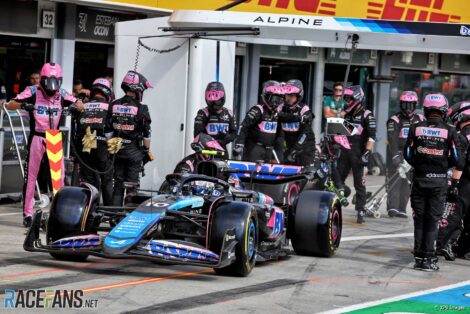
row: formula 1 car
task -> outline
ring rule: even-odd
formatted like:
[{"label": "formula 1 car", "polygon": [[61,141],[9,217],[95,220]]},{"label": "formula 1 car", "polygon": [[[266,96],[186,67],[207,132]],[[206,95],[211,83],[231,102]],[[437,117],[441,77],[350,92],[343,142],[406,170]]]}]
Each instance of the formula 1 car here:
[{"label": "formula 1 car", "polygon": [[[46,244],[42,244],[40,237],[41,211],[37,211],[24,243],[24,249],[28,251],[47,252],[57,259],[83,260],[92,255],[107,258],[120,258],[147,259],[161,263],[194,265],[212,267],[219,274],[247,276],[257,262],[274,259],[284,256],[290,252],[287,239],[291,239],[296,254],[315,256],[332,256],[339,246],[342,226],[340,202],[333,193],[321,191],[301,191],[314,181],[306,174],[302,173],[302,167],[254,163],[210,161],[199,165],[198,174],[173,174],[166,176],[167,192],[151,195],[138,206],[130,208],[98,207],[98,193],[94,187],[86,184],[81,187],[65,187],[58,192],[51,207],[46,230]],[[108,223],[113,220],[118,222],[113,228]],[[252,188],[248,190],[241,185]]]}]

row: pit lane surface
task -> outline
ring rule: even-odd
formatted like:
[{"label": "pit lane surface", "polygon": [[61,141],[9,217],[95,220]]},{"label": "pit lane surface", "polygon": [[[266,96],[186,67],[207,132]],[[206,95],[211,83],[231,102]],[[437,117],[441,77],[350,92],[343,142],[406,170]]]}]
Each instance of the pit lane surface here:
[{"label": "pit lane surface", "polygon": [[[195,267],[158,265],[147,261],[119,260],[108,260],[92,257],[85,263],[63,262],[52,259],[49,255],[24,252],[22,248],[25,230],[21,225],[21,212],[18,204],[0,206],[0,295],[6,289],[82,289],[84,293],[83,300],[97,300],[95,308],[86,310],[107,313],[133,312],[162,313],[315,313],[333,310],[340,312],[342,307],[388,298],[470,280],[470,262],[462,260],[452,262],[440,261],[441,271],[436,273],[414,271],[411,251],[413,243],[411,219],[388,218],[382,209],[383,219],[368,218],[365,225],[356,225],[352,204],[344,212],[343,241],[337,255],[331,259],[295,256],[282,260],[257,265],[248,278],[219,277],[210,269]],[[374,191],[384,181],[383,177],[370,177],[366,178],[369,190]],[[83,309],[61,309],[62,312],[82,312]],[[0,312],[3,308],[4,294],[0,296]],[[32,313],[30,309],[16,311]]]}]

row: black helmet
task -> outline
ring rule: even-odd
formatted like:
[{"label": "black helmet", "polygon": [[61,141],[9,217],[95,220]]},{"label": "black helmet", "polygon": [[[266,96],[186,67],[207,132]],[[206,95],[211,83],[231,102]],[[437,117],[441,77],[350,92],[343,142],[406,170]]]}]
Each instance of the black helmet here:
[{"label": "black helmet", "polygon": [[276,81],[272,80],[270,80],[264,83],[263,82],[263,86],[261,96],[262,103],[270,108],[276,107],[283,104],[284,102],[283,95],[284,97],[284,90],[280,83]]},{"label": "black helmet", "polygon": [[139,101],[141,101],[143,96],[143,92],[147,89],[152,87],[152,86],[148,80],[141,74],[137,72],[133,71],[128,71],[122,82],[121,87],[122,88],[124,92],[131,91],[131,92],[135,92]]},{"label": "black helmet", "polygon": [[287,82],[283,87],[284,91],[284,94],[287,95],[293,94],[297,96],[297,102],[292,104],[288,103],[285,103],[289,106],[292,106],[298,103],[303,99],[304,93],[303,85],[301,81],[297,79],[292,79],[288,81]]},{"label": "black helmet", "polygon": [[451,121],[454,126],[458,127],[459,123],[461,123],[470,120],[470,102],[460,102],[456,104],[449,108],[448,113],[449,117]]},{"label": "black helmet", "polygon": [[225,90],[223,84],[219,82],[212,82],[207,85],[205,92],[205,97],[206,103],[210,110],[213,111],[217,111],[221,109],[224,105],[225,103]]}]

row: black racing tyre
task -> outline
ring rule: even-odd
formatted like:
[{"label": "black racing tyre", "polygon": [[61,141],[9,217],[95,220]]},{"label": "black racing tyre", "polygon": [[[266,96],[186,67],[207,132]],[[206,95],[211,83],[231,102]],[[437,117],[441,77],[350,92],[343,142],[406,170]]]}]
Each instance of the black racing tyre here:
[{"label": "black racing tyre", "polygon": [[235,233],[237,244],[235,250],[236,261],[230,265],[222,268],[214,268],[215,272],[220,275],[235,276],[240,276],[245,277],[251,272],[255,264],[256,260],[258,240],[258,224],[256,210],[252,208],[250,204],[241,202],[229,202],[223,204],[215,209],[215,212],[212,217],[210,231],[210,250],[218,254],[220,253],[224,235],[227,230],[235,228]]},{"label": "black racing tyre", "polygon": [[[46,236],[48,244],[63,238],[92,233],[97,233],[90,218],[90,214],[93,210],[96,203],[96,199],[90,203],[90,190],[80,187],[64,187],[55,196],[51,207],[47,224],[47,231]],[[58,260],[75,261],[85,261],[89,254],[76,254],[55,252],[49,254]]]},{"label": "black racing tyre", "polygon": [[338,198],[332,193],[321,191],[304,191],[299,196],[293,212],[293,223],[291,226],[295,229],[291,231],[292,239],[292,244],[295,252],[300,255],[330,257],[335,253],[339,246],[341,238],[342,228],[342,215],[341,206]]}]

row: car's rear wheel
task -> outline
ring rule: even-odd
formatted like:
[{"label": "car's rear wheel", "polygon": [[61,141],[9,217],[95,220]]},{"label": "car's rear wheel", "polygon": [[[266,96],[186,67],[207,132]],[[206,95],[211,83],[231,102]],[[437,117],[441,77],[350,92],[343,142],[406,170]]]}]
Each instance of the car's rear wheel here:
[{"label": "car's rear wheel", "polygon": [[335,253],[339,246],[341,238],[342,228],[342,215],[340,202],[336,196],[332,193],[320,191],[306,191],[301,193],[295,205],[293,219],[294,219],[292,237],[292,244],[295,251],[298,255],[319,256],[330,257]]}]

